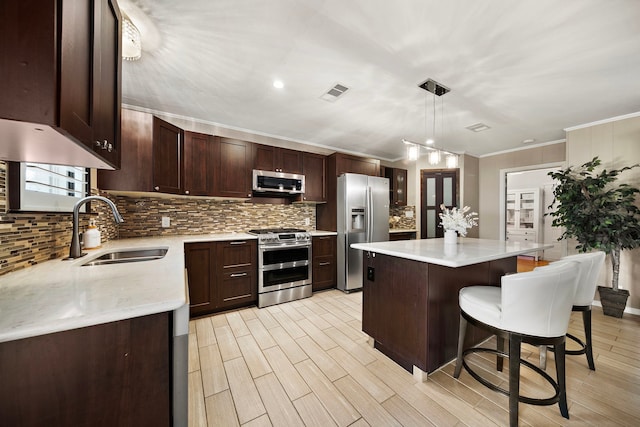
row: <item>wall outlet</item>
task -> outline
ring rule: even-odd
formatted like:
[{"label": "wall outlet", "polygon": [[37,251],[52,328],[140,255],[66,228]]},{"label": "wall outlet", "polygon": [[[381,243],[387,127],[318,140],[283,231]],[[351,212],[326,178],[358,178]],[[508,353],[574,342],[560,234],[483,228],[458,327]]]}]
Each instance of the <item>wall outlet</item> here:
[{"label": "wall outlet", "polygon": [[161,225],[163,228],[167,228],[170,227],[170,217],[163,216],[161,220]]},{"label": "wall outlet", "polygon": [[310,225],[310,218],[305,218],[305,225],[308,226]]},{"label": "wall outlet", "polygon": [[367,267],[367,280],[372,281],[372,282],[375,281],[375,271],[374,267]]},{"label": "wall outlet", "polygon": [[405,217],[408,218],[413,218],[413,212],[412,210],[408,210],[406,211],[405,212]]}]

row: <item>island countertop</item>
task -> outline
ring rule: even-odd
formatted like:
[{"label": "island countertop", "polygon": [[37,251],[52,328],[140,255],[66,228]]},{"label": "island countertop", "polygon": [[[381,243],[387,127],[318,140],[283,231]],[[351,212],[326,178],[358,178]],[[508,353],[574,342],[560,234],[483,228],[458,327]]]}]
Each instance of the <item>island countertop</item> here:
[{"label": "island countertop", "polygon": [[465,238],[459,238],[458,244],[445,244],[443,238],[433,239],[407,240],[352,244],[351,248],[422,262],[435,264],[450,267],[460,267],[534,252],[553,247],[552,244],[521,242],[513,242],[487,239]]},{"label": "island countertop", "polygon": [[[211,234],[124,239],[109,241],[99,249],[87,250],[88,255],[71,261],[56,259],[0,276],[0,342],[8,341],[142,316],[174,310],[184,305],[188,299],[188,291],[185,285],[184,243],[235,240],[256,240],[256,236],[243,233],[219,233]],[[81,266],[109,251],[140,248],[167,248],[168,252],[164,258],[151,261],[93,266]]]}]

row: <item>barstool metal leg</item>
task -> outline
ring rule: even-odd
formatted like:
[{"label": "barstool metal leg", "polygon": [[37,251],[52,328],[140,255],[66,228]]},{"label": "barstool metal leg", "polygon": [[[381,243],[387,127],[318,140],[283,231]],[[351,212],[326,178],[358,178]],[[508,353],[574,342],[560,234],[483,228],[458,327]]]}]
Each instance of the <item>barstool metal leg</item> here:
[{"label": "barstool metal leg", "polygon": [[454,378],[459,378],[463,364],[463,349],[465,338],[467,326],[467,321],[461,314],[459,324],[459,332],[457,353],[457,357],[456,364],[454,372]]},{"label": "barstool metal leg", "polygon": [[543,345],[539,346],[539,363],[540,367],[542,370],[546,370],[547,358],[547,346],[541,346]]},{"label": "barstool metal leg", "polygon": [[591,313],[591,309],[583,311],[583,320],[585,335],[585,339],[586,343],[585,347],[585,351],[588,363],[589,369],[595,371],[595,367],[593,355],[592,342]]},{"label": "barstool metal leg", "polygon": [[559,400],[558,402],[562,416],[567,419],[569,419],[569,415],[568,408],[566,390],[566,379],[565,356],[565,348],[566,344],[564,340],[560,343],[555,345],[554,347],[557,381],[559,389]]},{"label": "barstool metal leg", "polygon": [[[497,343],[496,347],[498,352],[500,352],[504,353],[505,349],[505,342],[504,338],[499,335],[496,336]],[[502,372],[503,370],[503,365],[504,359],[499,353],[497,356],[496,363],[496,367],[497,371]]]},{"label": "barstool metal leg", "polygon": [[514,427],[518,425],[518,414],[519,392],[520,369],[521,347],[521,337],[512,335],[510,333],[509,342],[509,412],[510,426]]}]

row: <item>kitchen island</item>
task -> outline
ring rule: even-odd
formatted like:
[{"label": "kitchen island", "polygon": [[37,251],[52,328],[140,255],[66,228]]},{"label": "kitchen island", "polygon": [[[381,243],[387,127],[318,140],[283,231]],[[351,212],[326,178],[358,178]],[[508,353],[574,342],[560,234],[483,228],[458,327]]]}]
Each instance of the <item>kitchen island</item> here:
[{"label": "kitchen island", "polygon": [[[352,248],[363,250],[366,254],[363,259],[363,306],[362,329],[371,337],[376,348],[420,379],[426,379],[426,375],[454,359],[456,355],[459,319],[458,292],[463,287],[473,285],[499,285],[501,276],[517,271],[517,256],[552,247],[551,245],[465,238],[454,244],[445,244],[443,239],[410,240],[387,242],[353,244]],[[486,339],[489,335],[469,326],[466,345],[474,345]]]}]

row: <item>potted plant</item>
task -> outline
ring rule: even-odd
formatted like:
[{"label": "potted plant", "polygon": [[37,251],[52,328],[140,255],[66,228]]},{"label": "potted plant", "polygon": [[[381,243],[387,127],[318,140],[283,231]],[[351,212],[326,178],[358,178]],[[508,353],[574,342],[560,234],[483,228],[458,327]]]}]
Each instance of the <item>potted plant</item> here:
[{"label": "potted plant", "polygon": [[636,195],[640,190],[628,184],[615,183],[619,174],[639,166],[638,164],[617,169],[595,171],[601,163],[597,156],[577,168],[570,167],[564,170],[547,174],[558,182],[553,192],[554,198],[551,208],[557,203],[556,210],[547,214],[553,217],[552,225],[561,227],[565,229],[559,240],[566,238],[575,238],[578,242],[576,249],[581,252],[600,250],[611,256],[612,274],[611,287],[598,286],[600,297],[605,315],[621,317],[629,294],[629,290],[619,289],[618,285],[621,250],[640,247],[640,210],[635,202]]},{"label": "potted plant", "polygon": [[478,225],[478,214],[474,212],[467,213],[470,211],[470,207],[466,206],[460,209],[454,207],[450,209],[446,208],[444,204],[441,204],[440,207],[442,211],[439,215],[441,219],[441,226],[445,229],[444,242],[447,243],[456,243],[458,235],[465,237],[468,229]]}]

